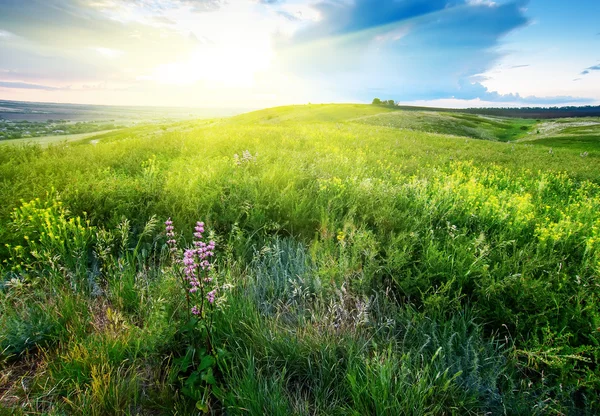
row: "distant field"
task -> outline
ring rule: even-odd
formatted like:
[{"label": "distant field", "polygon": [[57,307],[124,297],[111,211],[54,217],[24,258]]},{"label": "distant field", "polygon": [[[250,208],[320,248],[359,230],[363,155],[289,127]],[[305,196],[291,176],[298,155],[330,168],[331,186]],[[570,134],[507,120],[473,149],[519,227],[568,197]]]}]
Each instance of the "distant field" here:
[{"label": "distant field", "polygon": [[531,133],[527,136],[518,141],[535,145],[572,151],[587,152],[589,156],[600,157],[600,118],[591,117],[583,119],[561,119],[541,122],[537,124]]},{"label": "distant field", "polygon": [[78,145],[49,142],[48,146],[4,145],[0,150],[0,414],[117,414],[346,415],[600,415],[600,166],[596,120],[529,120],[427,111],[411,111],[351,104],[292,106],[263,110],[228,118],[145,125],[77,138]]},{"label": "distant field", "polygon": [[44,147],[51,144],[55,144],[65,142],[71,142],[78,141],[91,138],[108,133],[114,132],[114,130],[106,130],[97,132],[87,133],[66,135],[46,136],[31,138],[26,138],[7,140],[0,140],[0,146],[5,145],[11,145],[36,144],[40,145]]},{"label": "distant field", "polygon": [[506,142],[521,141],[536,141],[536,144],[545,144],[537,141],[552,136],[561,135],[571,135],[581,139],[589,134],[593,137],[586,142],[595,143],[594,136],[600,132],[600,119],[592,117],[584,118],[569,118],[539,121],[531,119],[461,113],[457,110],[443,112],[424,109],[407,111],[399,107],[392,107],[352,104],[318,104],[314,105],[278,107],[244,114],[231,118],[230,122],[237,124],[315,123],[319,122],[354,123],[441,134],[447,134],[485,140]]},{"label": "distant field", "polygon": [[361,123],[428,132],[471,137],[485,140],[502,141],[511,141],[525,136],[535,124],[534,120],[504,118],[487,116],[433,112],[396,111],[387,113],[361,117],[351,120]]},{"label": "distant field", "polygon": [[600,117],[600,106],[576,106],[564,107],[542,108],[531,107],[513,108],[479,108],[457,109],[435,108],[408,106],[400,106],[400,108],[409,111],[432,111],[448,113],[463,113],[485,115],[500,117],[522,118],[539,120],[546,119],[579,118]]},{"label": "distant field", "polygon": [[207,118],[230,116],[244,112],[249,109],[231,108],[226,109],[198,108],[156,107],[130,106],[117,106],[95,105],[48,103],[23,102],[0,100],[0,117],[9,120],[45,121],[49,119],[60,119],[74,122],[83,121],[107,121],[121,123],[145,123],[151,121],[182,120],[186,119]]}]

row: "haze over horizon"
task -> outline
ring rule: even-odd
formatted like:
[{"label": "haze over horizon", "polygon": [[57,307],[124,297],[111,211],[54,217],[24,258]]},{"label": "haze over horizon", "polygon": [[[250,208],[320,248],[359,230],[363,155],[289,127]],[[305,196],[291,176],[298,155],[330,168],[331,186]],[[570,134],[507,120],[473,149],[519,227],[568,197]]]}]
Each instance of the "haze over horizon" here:
[{"label": "haze over horizon", "polygon": [[569,3],[558,0],[431,0],[165,0],[0,0],[0,99],[26,101],[121,105],[140,105],[192,107],[260,107],[309,102],[368,102],[374,97],[399,100],[403,104],[455,107],[508,106],[600,105],[600,1],[582,0]]}]

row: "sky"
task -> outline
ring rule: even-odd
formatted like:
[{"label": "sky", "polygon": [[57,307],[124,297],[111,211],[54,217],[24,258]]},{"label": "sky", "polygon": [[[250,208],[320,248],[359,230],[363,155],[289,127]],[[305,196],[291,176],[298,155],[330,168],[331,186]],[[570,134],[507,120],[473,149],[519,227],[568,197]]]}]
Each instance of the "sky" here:
[{"label": "sky", "polygon": [[375,97],[411,104],[450,107],[600,105],[600,0],[313,0],[0,0],[0,99],[68,103],[234,108],[255,108],[312,102],[369,102]]}]

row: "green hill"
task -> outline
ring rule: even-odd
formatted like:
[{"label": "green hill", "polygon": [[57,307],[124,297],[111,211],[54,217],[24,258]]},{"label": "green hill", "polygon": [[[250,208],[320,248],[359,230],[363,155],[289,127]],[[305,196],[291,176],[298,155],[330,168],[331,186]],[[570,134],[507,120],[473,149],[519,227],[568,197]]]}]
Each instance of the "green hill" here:
[{"label": "green hill", "polygon": [[278,107],[261,110],[240,115],[231,118],[231,122],[242,124],[251,124],[255,123],[268,124],[275,124],[289,122],[303,123],[326,122],[340,122],[349,121],[356,118],[389,113],[397,111],[394,108],[359,104],[311,104],[307,105],[301,105]]},{"label": "green hill", "polygon": [[[190,414],[197,412],[235,414],[596,414],[600,412],[600,285],[600,163],[592,124],[579,130],[569,121],[545,130],[541,122],[348,104],[281,107],[220,119],[130,128],[67,144],[3,146],[0,157],[0,414]],[[558,147],[551,137],[571,140]],[[192,246],[199,232],[205,245]],[[163,227],[168,218],[172,219],[174,230]]]},{"label": "green hill", "polygon": [[353,121],[374,125],[378,125],[404,129],[409,129],[426,132],[455,135],[495,141],[510,141],[526,136],[536,122],[532,120],[496,117],[458,113],[450,113],[427,111],[396,111],[396,112],[380,114],[358,118]]},{"label": "green hill", "polygon": [[350,104],[343,105],[333,104],[278,107],[249,113],[234,117],[231,121],[242,124],[256,123],[262,124],[299,123],[330,122],[350,122],[435,133],[455,135],[495,141],[509,141],[523,137],[531,130],[536,120],[495,117],[452,112],[420,111],[408,111],[393,107]]},{"label": "green hill", "polygon": [[567,149],[595,154],[600,150],[600,118],[589,117],[584,119],[564,119],[545,121],[539,124],[537,128],[538,134],[527,138],[523,140],[535,145],[540,145],[553,148]]}]

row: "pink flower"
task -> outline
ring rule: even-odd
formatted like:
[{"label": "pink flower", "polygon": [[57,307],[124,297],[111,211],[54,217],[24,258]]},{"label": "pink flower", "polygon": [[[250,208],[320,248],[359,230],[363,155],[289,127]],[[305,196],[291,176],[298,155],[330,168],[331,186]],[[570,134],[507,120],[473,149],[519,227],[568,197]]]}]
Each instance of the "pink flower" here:
[{"label": "pink flower", "polygon": [[170,251],[173,253],[176,252],[177,248],[176,249],[177,242],[174,237],[175,237],[174,228],[172,224],[173,224],[170,217],[165,223],[166,227],[165,229],[166,231],[166,235],[168,239],[166,244],[170,247]]},{"label": "pink flower", "polygon": [[206,298],[210,304],[213,304],[215,299],[216,290],[211,290],[213,291],[208,292],[206,296]]},{"label": "pink flower", "polygon": [[[212,240],[208,242],[202,241],[205,230],[205,223],[198,221],[195,225],[193,234],[194,238],[192,247],[184,250],[182,259],[178,260],[174,258],[174,263],[178,263],[183,265],[183,270],[188,295],[188,299],[194,299],[193,302],[198,304],[190,309],[191,313],[197,316],[201,315],[201,306],[205,299],[211,304],[214,304],[217,292],[217,289],[209,290],[214,287],[213,278],[208,276],[208,271],[212,269],[212,265],[210,260],[214,255],[216,243]],[[171,217],[165,223],[165,228],[167,236],[167,244],[170,248],[172,253],[177,253],[177,242]],[[203,300],[201,296],[206,296]]]}]

